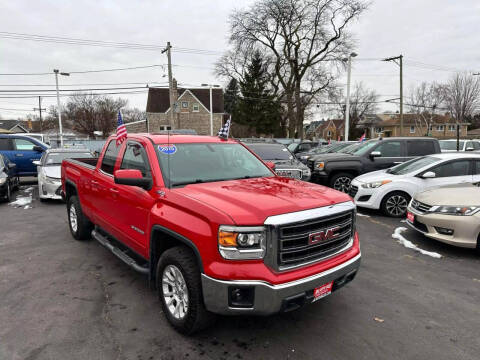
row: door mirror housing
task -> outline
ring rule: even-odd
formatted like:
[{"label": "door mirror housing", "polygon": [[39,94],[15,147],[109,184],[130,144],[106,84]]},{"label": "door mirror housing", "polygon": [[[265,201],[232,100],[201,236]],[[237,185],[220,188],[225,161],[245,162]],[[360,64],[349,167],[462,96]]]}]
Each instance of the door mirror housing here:
[{"label": "door mirror housing", "polygon": [[429,171],[425,172],[422,176],[422,178],[426,179],[435,178],[436,176],[435,172],[432,171]]},{"label": "door mirror housing", "polygon": [[377,157],[381,157],[381,152],[379,151],[372,151],[370,154],[370,158],[373,159]]},{"label": "door mirror housing", "polygon": [[130,186],[137,186],[146,190],[150,190],[152,187],[152,178],[144,178],[142,174],[139,170],[133,169],[122,169],[114,171],[114,183],[118,184]]},{"label": "door mirror housing", "polygon": [[33,163],[33,164],[37,166],[40,166],[41,164],[40,160],[35,160],[31,162]]},{"label": "door mirror housing", "polygon": [[8,163],[7,167],[10,169],[16,168],[16,164],[14,163],[10,163],[12,162]]},{"label": "door mirror housing", "polygon": [[467,146],[466,151],[474,151],[474,148],[472,147],[468,147]]},{"label": "door mirror housing", "polygon": [[264,163],[272,170],[273,171],[274,171],[276,167],[275,163],[268,161]]},{"label": "door mirror housing", "polygon": [[43,152],[45,150],[40,146],[37,145],[33,147],[33,151],[39,152]]}]

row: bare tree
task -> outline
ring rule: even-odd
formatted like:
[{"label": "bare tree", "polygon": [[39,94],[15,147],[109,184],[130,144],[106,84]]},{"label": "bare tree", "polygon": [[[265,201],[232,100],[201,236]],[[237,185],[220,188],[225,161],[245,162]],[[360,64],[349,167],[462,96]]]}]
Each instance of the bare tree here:
[{"label": "bare tree", "polygon": [[466,73],[457,73],[451,78],[443,88],[444,89],[445,103],[454,118],[456,119],[457,123],[462,123],[469,116],[473,115],[480,110],[480,78]]},{"label": "bare tree", "polygon": [[[359,137],[362,131],[357,126],[359,122],[365,115],[375,113],[378,111],[378,96],[375,90],[366,88],[362,82],[359,82],[354,85],[353,90],[350,95],[350,107],[349,116],[350,120],[349,137],[353,139]],[[339,89],[335,92],[331,93],[330,98],[336,105],[336,112],[344,119],[346,118],[345,97],[343,93],[343,89]]]},{"label": "bare tree", "polygon": [[430,83],[422,82],[421,84],[411,89],[410,94],[407,99],[408,101],[407,105],[409,112],[416,115],[415,122],[415,126],[421,129],[422,134],[428,135],[429,130],[433,123],[436,110],[443,107],[445,103],[445,87],[435,82]]},{"label": "bare tree", "polygon": [[352,49],[352,41],[347,31],[348,24],[358,17],[367,7],[366,2],[359,0],[259,0],[246,9],[234,11],[230,17],[231,30],[230,41],[234,49],[223,58],[229,72],[241,72],[244,55],[256,50],[262,51],[270,60],[270,67],[274,78],[282,92],[282,98],[286,105],[290,136],[303,136],[303,122],[306,107],[318,96],[326,93],[332,84],[335,76],[336,64]]}]

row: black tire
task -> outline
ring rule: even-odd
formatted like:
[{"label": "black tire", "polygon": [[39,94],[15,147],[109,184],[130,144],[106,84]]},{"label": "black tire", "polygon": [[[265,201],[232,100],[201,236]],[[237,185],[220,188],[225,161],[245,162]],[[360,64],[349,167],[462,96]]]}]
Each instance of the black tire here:
[{"label": "black tire", "polygon": [[354,177],[355,176],[349,173],[338,173],[331,177],[330,182],[330,187],[336,190],[341,191],[345,193],[348,193],[350,189],[350,185],[351,181]]},{"label": "black tire", "polygon": [[407,207],[410,201],[411,197],[407,193],[400,191],[395,191],[386,195],[382,200],[380,208],[385,215],[396,218],[404,217],[406,215]]},{"label": "black tire", "polygon": [[[81,207],[80,202],[77,196],[71,196],[68,201],[67,206],[68,223],[72,236],[77,240],[86,240],[91,238],[91,233],[93,229],[93,224],[85,216],[82,211]],[[77,217],[76,218],[76,226],[74,226],[73,216]]]},{"label": "black tire", "polygon": [[477,242],[476,249],[477,255],[479,255],[480,257],[480,233],[477,238]]},{"label": "black tire", "polygon": [[10,202],[12,197],[12,187],[11,189],[10,184],[7,179],[7,188],[4,199],[5,202]]},{"label": "black tire", "polygon": [[[215,318],[213,314],[207,311],[203,302],[203,295],[202,291],[200,270],[193,254],[190,249],[183,246],[179,246],[168,249],[164,252],[159,259],[156,271],[156,285],[158,294],[162,307],[164,313],[172,327],[182,334],[188,335],[205,328],[209,326]],[[167,305],[164,295],[163,277],[165,272],[173,268],[179,270],[185,283],[187,292],[187,308],[182,318],[176,318]],[[166,284],[168,291],[172,293],[175,291],[172,286]],[[175,306],[177,300],[174,300],[171,295],[172,303]]]}]

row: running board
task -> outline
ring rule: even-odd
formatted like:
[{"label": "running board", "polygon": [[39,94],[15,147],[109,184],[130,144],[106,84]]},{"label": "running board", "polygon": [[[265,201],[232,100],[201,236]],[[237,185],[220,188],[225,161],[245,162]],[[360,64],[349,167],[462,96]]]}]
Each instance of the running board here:
[{"label": "running board", "polygon": [[149,274],[149,269],[145,267],[141,266],[131,257],[117,247],[114,246],[106,237],[101,234],[96,230],[93,230],[91,234],[93,238],[97,240],[101,244],[112,252],[116,256],[132,268],[137,271],[144,274]]}]

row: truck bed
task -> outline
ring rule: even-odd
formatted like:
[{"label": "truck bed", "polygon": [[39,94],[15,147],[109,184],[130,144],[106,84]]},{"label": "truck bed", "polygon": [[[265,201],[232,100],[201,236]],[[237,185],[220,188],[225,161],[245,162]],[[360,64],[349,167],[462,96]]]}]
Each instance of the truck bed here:
[{"label": "truck bed", "polygon": [[81,166],[83,166],[85,165],[90,168],[95,168],[98,162],[98,158],[94,157],[90,158],[72,158],[65,161],[76,163]]}]

